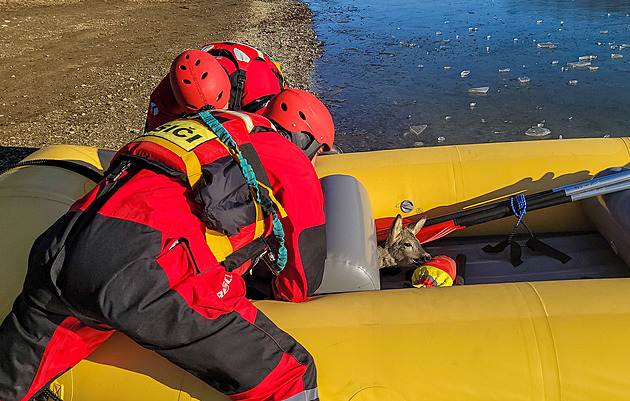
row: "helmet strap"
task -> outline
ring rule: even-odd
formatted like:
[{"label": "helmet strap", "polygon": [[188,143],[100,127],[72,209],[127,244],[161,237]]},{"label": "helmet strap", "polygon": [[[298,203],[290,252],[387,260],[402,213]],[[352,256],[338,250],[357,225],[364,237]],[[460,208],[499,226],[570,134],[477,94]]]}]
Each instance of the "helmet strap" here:
[{"label": "helmet strap", "polygon": [[310,134],[302,132],[298,132],[294,133],[292,131],[291,136],[297,138],[291,142],[294,143],[304,151],[309,160],[313,160],[320,148],[324,145],[317,142]]},{"label": "helmet strap", "polygon": [[213,105],[207,104],[203,106],[198,110],[194,112],[185,114],[182,118],[187,119],[192,118],[198,116],[200,112],[215,110],[215,108]]},{"label": "helmet strap", "polygon": [[317,142],[313,137],[313,136],[306,132],[291,132],[282,127],[281,125],[276,123],[275,121],[271,120],[278,133],[283,136],[301,149],[305,153],[309,160],[313,160],[313,158],[317,153],[320,148],[324,145]]}]

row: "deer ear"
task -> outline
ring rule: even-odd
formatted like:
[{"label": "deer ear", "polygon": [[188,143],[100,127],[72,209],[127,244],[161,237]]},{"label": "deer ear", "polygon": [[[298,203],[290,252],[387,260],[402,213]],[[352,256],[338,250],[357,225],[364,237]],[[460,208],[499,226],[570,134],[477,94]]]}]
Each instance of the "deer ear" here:
[{"label": "deer ear", "polygon": [[402,234],[402,217],[399,213],[392,223],[389,230],[388,237],[386,243],[387,245],[391,245],[396,242],[396,240],[400,238]]},{"label": "deer ear", "polygon": [[407,227],[411,230],[414,235],[415,235],[421,230],[424,225],[426,221],[426,217],[427,216],[423,217],[419,220],[414,223],[410,223]]}]

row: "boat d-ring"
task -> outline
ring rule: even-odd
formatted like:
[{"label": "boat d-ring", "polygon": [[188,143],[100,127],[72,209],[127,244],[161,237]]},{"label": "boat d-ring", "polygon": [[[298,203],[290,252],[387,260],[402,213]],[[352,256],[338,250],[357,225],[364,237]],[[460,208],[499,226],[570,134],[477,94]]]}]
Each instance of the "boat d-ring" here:
[{"label": "boat d-ring", "polygon": [[403,213],[409,213],[413,211],[415,206],[413,202],[410,200],[404,200],[398,205]]}]

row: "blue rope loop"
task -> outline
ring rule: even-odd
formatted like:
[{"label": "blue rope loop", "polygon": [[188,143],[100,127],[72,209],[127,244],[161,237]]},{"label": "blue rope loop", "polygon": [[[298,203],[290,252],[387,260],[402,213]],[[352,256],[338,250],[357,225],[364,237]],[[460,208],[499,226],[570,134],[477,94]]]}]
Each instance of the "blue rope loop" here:
[{"label": "blue rope loop", "polygon": [[[507,241],[511,241],[514,235],[518,226],[522,223],[524,227],[528,230],[531,235],[531,230],[530,230],[522,219],[526,213],[527,204],[525,196],[520,194],[510,197],[510,202],[511,208],[513,212],[518,219]],[[516,200],[516,206],[514,205]]]},{"label": "blue rope loop", "polygon": [[251,166],[242,155],[238,146],[229,133],[215,117],[209,111],[199,113],[200,117],[219,138],[223,143],[237,152],[240,162],[240,167],[248,185],[253,189],[256,196],[256,201],[260,203],[263,210],[272,215],[272,221],[273,233],[279,243],[279,248],[277,257],[272,268],[273,272],[276,274],[280,273],[286,265],[288,257],[288,253],[285,244],[285,236],[283,228],[272,201],[266,197],[261,198],[258,183],[254,172]]}]

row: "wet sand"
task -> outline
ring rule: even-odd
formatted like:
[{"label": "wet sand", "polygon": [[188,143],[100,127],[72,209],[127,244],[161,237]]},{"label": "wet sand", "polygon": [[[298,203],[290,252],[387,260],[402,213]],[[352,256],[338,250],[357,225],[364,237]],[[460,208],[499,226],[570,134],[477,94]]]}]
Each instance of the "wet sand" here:
[{"label": "wet sand", "polygon": [[311,13],[307,6],[294,0],[187,0],[171,1],[149,0],[0,0],[0,170],[38,148],[55,144],[74,144],[116,149],[140,133],[143,129],[150,93],[167,72],[174,57],[186,49],[199,48],[208,42],[228,40],[251,44],[265,51],[280,63],[291,87],[308,90],[313,60],[320,52],[311,25]]}]

